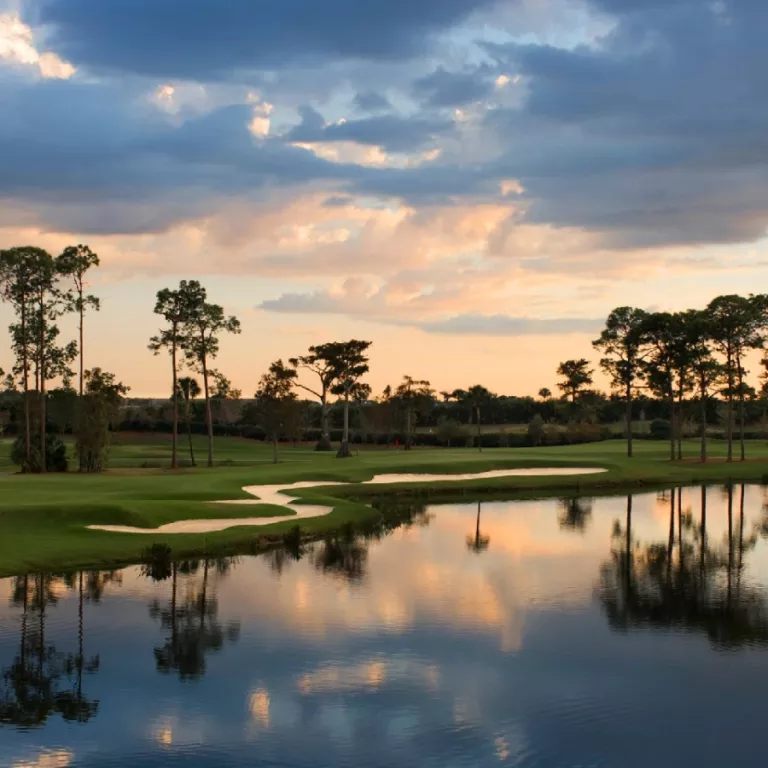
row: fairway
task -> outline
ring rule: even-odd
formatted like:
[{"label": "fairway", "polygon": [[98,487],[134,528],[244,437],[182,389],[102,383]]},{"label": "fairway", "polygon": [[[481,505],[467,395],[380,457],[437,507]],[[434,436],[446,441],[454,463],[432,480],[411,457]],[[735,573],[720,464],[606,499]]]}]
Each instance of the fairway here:
[{"label": "fairway", "polygon": [[[245,486],[313,481],[347,484],[294,490],[300,503],[334,507],[328,516],[301,520],[302,534],[310,536],[374,519],[381,514],[367,505],[371,499],[386,496],[435,500],[456,497],[544,495],[608,491],[625,486],[677,484],[739,480],[762,481],[768,473],[768,450],[762,440],[748,443],[748,462],[723,462],[724,445],[711,442],[712,462],[704,466],[694,460],[698,446],[695,442],[685,445],[690,461],[669,463],[666,443],[637,440],[634,459],[626,459],[624,442],[618,440],[575,446],[475,451],[471,449],[364,450],[343,461],[331,453],[317,453],[311,447],[283,448],[280,465],[271,464],[271,446],[234,437],[216,440],[216,468],[188,468],[173,472],[167,469],[171,442],[162,438],[148,439],[120,436],[113,447],[112,471],[98,475],[65,475],[25,476],[12,474],[7,463],[0,477],[0,573],[7,574],[29,570],[111,565],[139,560],[143,548],[154,543],[169,543],[178,556],[241,547],[257,552],[295,525],[290,519],[257,529],[241,526],[213,533],[173,535],[151,534],[137,536],[86,529],[90,524],[154,528],[181,520],[284,516],[290,510],[266,504],[226,505],[211,503],[229,499],[249,499]],[[570,467],[604,467],[605,473],[581,476],[521,476],[445,482],[357,485],[376,476],[395,473],[436,474],[476,473],[519,467]],[[0,446],[0,455],[7,454],[7,444]],[[199,439],[200,455],[205,444]]]}]

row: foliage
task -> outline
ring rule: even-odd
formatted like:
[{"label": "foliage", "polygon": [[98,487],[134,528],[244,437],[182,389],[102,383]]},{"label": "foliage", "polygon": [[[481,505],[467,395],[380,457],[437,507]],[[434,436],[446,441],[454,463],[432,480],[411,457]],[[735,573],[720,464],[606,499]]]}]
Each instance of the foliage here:
[{"label": "foliage", "polygon": [[672,433],[671,424],[669,420],[661,419],[654,419],[651,423],[649,429],[650,438],[654,440],[669,440]]},{"label": "foliage", "polygon": [[563,362],[558,366],[557,373],[562,379],[558,384],[558,388],[562,391],[565,397],[569,397],[573,403],[576,403],[582,392],[593,383],[593,375],[594,371],[590,368],[590,362],[586,359],[582,358],[577,360],[568,360]]},{"label": "foliage", "polygon": [[122,398],[128,391],[128,387],[117,381],[113,374],[95,368],[84,372],[84,394],[81,400],[81,415],[77,437],[77,448],[81,472],[92,473],[102,472],[106,467],[108,459],[110,427],[117,417]]},{"label": "foliage", "polygon": [[297,403],[297,397],[293,389],[297,373],[295,369],[284,364],[282,360],[277,360],[271,364],[268,372],[261,377],[258,389],[255,395],[256,409],[262,425],[266,433],[273,442],[274,452],[273,461],[278,464],[278,443],[280,434],[289,418],[289,414],[294,410]]},{"label": "foliage", "polygon": [[45,467],[47,471],[60,473],[68,471],[68,462],[66,446],[54,429],[49,429],[46,433],[46,453],[45,462],[43,462],[40,433],[33,434],[31,442],[31,450],[27,459],[25,435],[18,435],[11,446],[11,462],[20,467],[22,473],[41,473]]}]

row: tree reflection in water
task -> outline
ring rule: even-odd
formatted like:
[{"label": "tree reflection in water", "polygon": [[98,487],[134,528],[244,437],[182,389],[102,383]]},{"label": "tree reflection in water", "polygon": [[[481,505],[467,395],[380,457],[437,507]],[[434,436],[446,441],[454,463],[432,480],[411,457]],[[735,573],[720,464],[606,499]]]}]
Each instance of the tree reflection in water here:
[{"label": "tree reflection in water", "polygon": [[345,525],[338,533],[328,535],[321,542],[310,545],[307,549],[311,561],[317,570],[326,575],[354,582],[361,582],[367,576],[368,551],[370,542],[380,540],[396,529],[428,526],[432,516],[426,512],[426,505],[422,502],[385,497],[373,500],[372,507],[379,513],[377,517],[356,528],[349,524]]},{"label": "tree reflection in water", "polygon": [[[116,579],[116,573],[80,572],[60,577],[49,574],[27,575],[15,578],[11,603],[21,608],[19,651],[11,665],[2,670],[3,691],[0,700],[0,723],[25,728],[40,726],[53,714],[58,714],[65,720],[83,723],[89,721],[98,711],[99,702],[88,698],[83,689],[83,674],[95,674],[99,668],[99,655],[85,657],[85,644],[84,603],[85,599],[99,601],[106,583]],[[46,637],[47,608],[59,602],[57,586],[63,584],[78,591],[78,648],[76,653],[62,653]]]},{"label": "tree reflection in water", "polygon": [[692,513],[682,510],[682,489],[669,492],[669,535],[667,541],[638,545],[632,539],[632,497],[628,496],[625,523],[617,522],[614,528],[614,543],[611,559],[601,569],[599,589],[600,598],[612,629],[623,631],[644,627],[680,629],[705,633],[718,647],[733,648],[749,645],[768,645],[768,607],[763,589],[743,582],[745,554],[756,546],[759,531],[746,532],[745,527],[744,500],[745,490],[743,484],[738,491],[738,521],[734,511],[737,492],[730,484],[723,489],[727,511],[727,529],[722,543],[713,543],[707,529],[707,506],[709,490],[705,487],[700,488],[699,522],[696,526]]},{"label": "tree reflection in water", "polygon": [[466,536],[466,545],[469,550],[477,554],[481,553],[487,550],[490,544],[490,536],[481,533],[481,502],[478,500],[475,532]]},{"label": "tree reflection in water", "polygon": [[[239,636],[240,624],[234,621],[223,624],[218,618],[218,600],[210,582],[210,574],[222,575],[227,572],[233,563],[231,558],[175,561],[165,562],[160,552],[157,556],[146,563],[143,569],[145,576],[156,581],[171,580],[171,597],[166,604],[154,599],[150,604],[149,613],[168,633],[165,642],[154,650],[156,666],[161,673],[177,673],[182,680],[192,680],[202,677],[206,670],[206,655],[222,650],[227,642],[236,642]],[[184,595],[179,598],[179,574],[184,578]]]},{"label": "tree reflection in water", "polygon": [[576,497],[572,498],[564,498],[558,501],[559,512],[558,521],[561,528],[575,532],[581,533],[585,533],[592,516],[593,504],[593,499]]}]

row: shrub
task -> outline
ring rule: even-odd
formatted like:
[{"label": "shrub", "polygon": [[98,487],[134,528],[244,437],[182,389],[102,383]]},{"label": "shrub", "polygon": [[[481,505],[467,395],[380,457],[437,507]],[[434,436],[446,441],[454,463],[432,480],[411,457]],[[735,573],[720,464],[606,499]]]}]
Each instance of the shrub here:
[{"label": "shrub", "polygon": [[[18,435],[13,444],[11,451],[11,461],[21,468],[22,473],[40,473],[42,469],[42,457],[40,436],[36,435],[32,437],[31,443],[30,460],[26,460],[26,443],[24,435]],[[46,438],[46,469],[51,472],[68,472],[68,462],[65,444],[61,440],[56,434],[47,433]]]},{"label": "shrub", "polygon": [[671,433],[671,425],[669,421],[664,419],[654,419],[650,425],[649,433],[652,440],[666,440],[670,439]]}]

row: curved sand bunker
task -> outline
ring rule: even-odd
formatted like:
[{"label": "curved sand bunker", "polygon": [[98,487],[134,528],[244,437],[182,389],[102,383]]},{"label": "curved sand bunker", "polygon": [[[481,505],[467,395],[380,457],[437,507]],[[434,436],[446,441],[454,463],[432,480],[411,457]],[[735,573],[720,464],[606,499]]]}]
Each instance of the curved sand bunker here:
[{"label": "curved sand bunker", "polygon": [[[284,521],[320,517],[332,513],[333,507],[294,503],[298,500],[288,494],[293,490],[316,487],[326,487],[348,485],[349,483],[326,481],[306,481],[285,485],[261,485],[247,486],[242,489],[256,498],[212,502],[220,504],[243,505],[261,505],[266,504],[284,507],[291,510],[296,514],[268,517],[217,519],[198,519],[173,522],[153,529],[114,525],[91,525],[88,529],[122,533],[157,534],[210,533],[241,526],[263,526]],[[361,482],[360,485],[403,483],[449,482],[519,476],[566,476],[595,474],[607,471],[601,468],[565,468],[530,468],[499,470],[476,473],[442,475],[426,474],[393,474],[377,475],[373,479]]]}]

